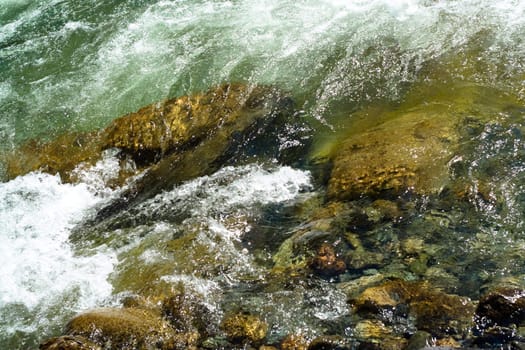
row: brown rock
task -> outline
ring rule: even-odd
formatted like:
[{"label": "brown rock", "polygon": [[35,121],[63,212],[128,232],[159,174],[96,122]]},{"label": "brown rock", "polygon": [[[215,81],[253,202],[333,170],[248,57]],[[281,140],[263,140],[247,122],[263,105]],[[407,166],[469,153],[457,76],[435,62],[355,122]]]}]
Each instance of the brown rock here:
[{"label": "brown rock", "polygon": [[287,336],[282,340],[281,345],[281,350],[307,350],[308,346],[308,342],[306,338],[305,337],[301,335],[292,334]]},{"label": "brown rock", "polygon": [[173,151],[191,148],[212,135],[220,128],[231,126],[242,114],[243,109],[256,103],[256,99],[269,90],[264,88],[238,84],[225,84],[202,93],[174,98],[146,106],[137,111],[114,120],[103,132],[103,148],[117,147],[132,155],[137,161],[151,163],[163,155]]},{"label": "brown rock", "polygon": [[70,133],[62,135],[53,141],[47,142],[40,142],[33,140],[26,143],[12,153],[5,156],[6,174],[8,179],[34,171],[40,170],[47,173],[60,175],[62,180],[66,182],[70,182],[71,171],[79,164],[85,162],[89,164],[94,164],[101,156],[102,148],[98,142],[99,138],[98,133],[94,132],[92,133]]},{"label": "brown rock", "polygon": [[[264,127],[281,114],[291,112],[292,101],[274,88],[239,84],[225,84],[201,93],[179,97],[151,104],[135,112],[116,119],[105,128],[99,132],[65,134],[50,142],[42,142],[30,141],[9,155],[2,157],[6,164],[6,171],[8,179],[36,170],[60,175],[63,181],[70,182],[77,180],[71,173],[78,165],[84,163],[92,165],[101,158],[102,151],[115,147],[119,148],[123,159],[132,158],[142,169],[173,153],[181,154],[185,152],[186,156],[173,157],[152,171],[157,180],[168,177],[174,173],[183,174],[183,179],[176,178],[175,181],[183,181],[216,169],[210,169],[211,165],[227,152],[232,150],[233,144],[256,138],[258,130],[246,131],[250,127]],[[117,185],[135,172],[124,171]],[[188,155],[185,151],[197,149],[194,154]],[[266,124],[256,124],[267,116]],[[272,129],[268,133],[277,132],[274,124]]]},{"label": "brown rock", "polygon": [[403,349],[408,345],[408,341],[402,337],[393,334],[393,330],[389,328],[379,320],[363,320],[356,324],[354,328],[354,335],[361,343],[359,348],[374,349],[388,349],[390,350]]},{"label": "brown rock", "polygon": [[[202,113],[210,114],[211,121],[207,132],[200,131],[203,126],[190,124],[186,130],[187,135],[202,135],[202,139],[188,136],[189,140],[163,144],[160,151],[154,143],[150,148],[146,148],[147,143],[141,139],[139,143],[127,143],[127,137],[120,138],[113,127],[108,127],[109,136],[105,138],[113,141],[108,141],[106,147],[119,144],[132,157],[140,163],[155,161],[160,154],[163,158],[149,167],[135,184],[117,200],[111,203],[97,214],[95,221],[100,221],[143,200],[150,198],[160,192],[183,182],[197,177],[211,174],[227,164],[232,163],[238,164],[247,159],[253,162],[254,156],[258,152],[278,158],[283,155],[276,140],[279,128],[292,111],[293,104],[291,99],[276,89],[265,87],[253,87],[242,85],[225,85],[209,91],[203,96],[195,99],[204,104],[218,104],[221,108],[212,105],[201,108]],[[127,130],[125,126],[117,128],[125,134]],[[217,107],[219,115],[213,114]],[[153,118],[158,117],[154,109]],[[198,130],[191,130],[194,125]]]},{"label": "brown rock", "polygon": [[355,348],[355,344],[351,344],[341,336],[333,335],[324,335],[313,339],[309,345],[307,350],[331,350],[329,349],[338,350],[342,350],[351,349]]},{"label": "brown rock", "polygon": [[510,288],[499,288],[488,293],[481,298],[476,309],[476,319],[478,324],[483,328],[490,326],[502,326],[506,327],[512,324],[521,325],[525,323],[525,291],[520,289]]},{"label": "brown rock", "polygon": [[261,342],[266,337],[268,329],[267,323],[262,320],[257,316],[243,313],[228,315],[222,322],[222,327],[227,336],[230,341],[238,343],[251,343],[256,344]]},{"label": "brown rock", "polygon": [[343,259],[342,259],[337,256],[333,246],[327,243],[323,243],[319,249],[316,256],[312,259],[311,267],[317,274],[328,277],[332,277],[344,273],[346,269],[346,265]]},{"label": "brown rock", "polygon": [[346,264],[348,269],[357,270],[361,270],[369,268],[375,268],[381,266],[383,263],[384,258],[383,254],[366,251],[363,249],[356,249],[348,253],[346,259]]},{"label": "brown rock", "polygon": [[86,338],[102,347],[108,347],[122,349],[185,349],[195,341],[194,335],[179,334],[165,321],[152,311],[133,308],[104,308],[89,311],[76,316],[66,325],[66,334],[74,336],[80,336]]},{"label": "brown rock", "polygon": [[[379,119],[383,121],[368,130],[357,126],[351,130],[363,130],[359,132],[354,132],[347,136],[338,149],[333,159],[333,168],[328,186],[328,195],[330,199],[351,200],[366,196],[374,198],[397,195],[410,191],[420,194],[436,193],[443,185],[447,177],[447,164],[453,154],[454,146],[459,134],[455,131],[455,120],[446,110],[421,108],[402,112],[386,112]],[[368,118],[376,118],[370,114]]]},{"label": "brown rock", "polygon": [[209,335],[207,331],[210,324],[209,311],[197,296],[182,290],[180,292],[166,298],[162,302],[162,314],[178,332],[197,332],[203,337]]}]

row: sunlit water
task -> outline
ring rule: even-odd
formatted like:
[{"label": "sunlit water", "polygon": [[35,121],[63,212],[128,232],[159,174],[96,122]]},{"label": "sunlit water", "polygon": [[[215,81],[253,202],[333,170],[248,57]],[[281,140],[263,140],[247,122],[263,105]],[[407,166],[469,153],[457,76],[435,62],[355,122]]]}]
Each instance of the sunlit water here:
[{"label": "sunlit water", "polygon": [[[316,130],[315,141],[321,143],[333,131],[343,127],[350,113],[372,103],[400,101],[426,64],[482,36],[478,60],[493,68],[473,74],[472,81],[501,89],[524,99],[525,85],[518,77],[524,73],[525,3],[518,1],[442,1],[438,0],[312,1],[205,1],[187,0],[173,1],[143,0],[114,2],[101,0],[71,1],[47,0],[0,0],[0,153],[32,137],[49,139],[66,130],[89,130],[101,127],[116,117],[163,98],[204,90],[217,83],[236,81],[263,84],[273,84],[291,92],[299,109]],[[161,278],[183,280],[208,297],[211,307],[220,301],[217,283],[238,282],[247,274],[252,278],[261,272],[255,257],[238,247],[244,233],[231,226],[231,217],[240,222],[272,205],[293,205],[312,189],[308,172],[289,168],[269,167],[229,168],[207,178],[201,178],[154,198],[131,214],[144,217],[147,225],[135,229],[125,227],[136,241],[116,242],[111,235],[101,244],[75,246],[69,241],[70,229],[115,193],[100,187],[100,179],[116,165],[108,158],[76,185],[63,185],[55,175],[30,174],[0,185],[0,346],[14,349],[35,346],[42,335],[55,334],[74,312],[113,302],[113,291],[125,292],[126,281],[118,279],[115,267],[140,261],[153,263],[165,258],[160,251],[156,256],[154,240],[172,235],[172,231],[206,221],[199,237],[212,243],[220,236],[224,245],[220,251],[228,261],[232,254],[243,259],[222,277],[191,279],[181,270]],[[482,260],[495,257],[498,263],[475,267],[472,275],[523,274],[525,270],[521,262],[524,196],[522,116],[519,111],[513,115],[514,125],[488,127],[478,138],[463,174],[476,186],[478,177],[496,181],[492,188],[504,204],[498,208],[476,198],[473,216],[481,223],[475,229],[464,223],[460,208],[447,220],[464,225],[448,264],[457,264],[456,259],[466,252],[473,256],[463,264],[481,265]],[[348,314],[335,296],[318,309],[296,309],[272,310],[269,317],[278,323],[301,329],[316,326],[298,320],[334,318]],[[337,294],[333,289],[313,289],[308,293],[298,290],[244,299],[254,310],[270,302],[291,303],[300,296],[308,301]],[[144,235],[152,242],[137,250]],[[502,171],[490,173],[496,167]]]}]

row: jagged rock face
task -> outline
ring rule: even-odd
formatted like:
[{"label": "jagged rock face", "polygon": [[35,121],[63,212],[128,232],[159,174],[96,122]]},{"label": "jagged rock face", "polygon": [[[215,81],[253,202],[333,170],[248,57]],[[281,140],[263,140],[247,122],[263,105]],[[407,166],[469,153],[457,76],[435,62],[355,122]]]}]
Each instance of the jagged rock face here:
[{"label": "jagged rock face", "polygon": [[443,185],[447,175],[447,165],[454,153],[454,148],[459,136],[455,128],[456,122],[452,115],[438,109],[426,108],[403,113],[398,116],[389,116],[388,120],[370,129],[351,134],[342,143],[333,160],[333,168],[328,186],[328,195],[330,199],[351,200],[366,196],[374,198],[397,195],[410,191],[420,194],[429,194],[438,192]]}]

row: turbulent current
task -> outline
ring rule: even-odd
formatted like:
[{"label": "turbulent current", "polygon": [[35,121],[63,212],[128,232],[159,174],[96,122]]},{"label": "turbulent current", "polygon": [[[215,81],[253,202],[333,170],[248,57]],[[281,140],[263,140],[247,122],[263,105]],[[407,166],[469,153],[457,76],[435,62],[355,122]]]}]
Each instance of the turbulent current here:
[{"label": "turbulent current", "polygon": [[[144,292],[138,281],[152,284],[181,282],[204,299],[215,323],[236,304],[262,315],[271,326],[267,342],[277,344],[286,333],[300,333],[312,338],[326,331],[352,338],[355,332],[336,323],[352,316],[342,288],[323,278],[262,293],[258,284],[267,285],[266,274],[279,259],[283,241],[302,229],[303,215],[325,196],[327,169],[316,165],[333,151],[333,143],[364,119],[360,127],[374,122],[373,108],[411,111],[410,102],[451,107],[439,100],[443,95],[474,106],[460,110],[466,121],[461,132],[469,137],[448,164],[453,178],[466,182],[475,195],[464,195],[462,204],[448,204],[445,194],[435,200],[422,196],[410,208],[410,222],[387,224],[369,231],[360,224],[345,227],[362,235],[363,245],[383,254],[385,263],[345,273],[337,283],[380,272],[418,281],[433,267],[448,271],[437,287],[472,298],[498,277],[510,278],[514,284],[525,285],[525,264],[520,260],[525,246],[525,153],[525,40],[525,1],[512,0],[368,0],[234,0],[230,1],[208,0],[0,0],[0,158],[30,140],[50,141],[69,131],[91,131],[103,128],[114,119],[156,101],[200,92],[220,84],[235,82],[279,87],[294,99],[295,116],[308,123],[308,147],[300,161],[281,164],[274,159],[228,164],[215,172],[175,184],[91,228],[98,211],[127,191],[127,186],[106,188],[106,179],[113,178],[119,161],[110,151],[94,167],[78,170],[80,182],[64,183],[58,175],[36,171],[8,180],[4,162],[0,167],[0,261],[0,349],[35,349],[43,339],[60,334],[66,322],[79,312],[98,307],[119,305],[127,296]],[[428,242],[425,253],[415,258],[407,243]],[[395,269],[404,264],[409,267],[401,272]],[[189,244],[184,236],[199,242]],[[479,123],[469,122],[481,115]]]}]

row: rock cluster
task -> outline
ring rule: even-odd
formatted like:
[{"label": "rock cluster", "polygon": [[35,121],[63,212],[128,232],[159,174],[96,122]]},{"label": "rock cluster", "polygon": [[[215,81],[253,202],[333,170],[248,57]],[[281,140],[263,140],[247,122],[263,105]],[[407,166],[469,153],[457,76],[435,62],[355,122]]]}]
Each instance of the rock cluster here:
[{"label": "rock cluster", "polygon": [[[495,188],[481,180],[473,184],[465,182],[467,155],[480,140],[479,136],[496,112],[514,108],[510,97],[501,105],[484,108],[484,100],[497,93],[496,89],[455,82],[451,77],[427,76],[442,88],[434,94],[426,83],[415,84],[402,101],[393,106],[371,107],[353,114],[344,132],[336,139],[323,167],[323,175],[316,179],[322,189],[292,209],[287,221],[272,238],[274,247],[254,249],[248,236],[235,243],[262,261],[260,270],[237,281],[242,292],[229,292],[239,308],[225,307],[212,316],[202,300],[189,292],[177,292],[160,277],[174,273],[218,281],[231,288],[225,273],[233,258],[217,248],[222,242],[220,236],[204,243],[206,228],[199,223],[180,225],[184,233],[175,232],[161,245],[146,238],[132,250],[120,254],[125,260],[113,281],[116,293],[127,291],[139,294],[138,301],[121,308],[90,310],[71,319],[63,336],[42,343],[41,349],[172,349],[185,348],[222,349],[236,348],[283,349],[419,349],[429,347],[453,348],[463,346],[524,348],[525,341],[525,294],[523,286],[490,289],[482,294],[480,288],[494,277],[484,270],[498,271],[493,261],[480,261],[463,255],[475,249],[484,233],[474,228],[467,213],[483,221],[483,204],[495,212],[500,202]],[[65,180],[72,180],[72,171],[79,162],[93,163],[104,149],[118,148],[121,159],[134,162],[143,175],[119,201],[103,209],[95,219],[96,226],[116,212],[177,183],[213,172],[223,165],[244,161],[260,154],[279,159],[280,146],[266,141],[280,139],[279,128],[294,114],[290,97],[273,88],[228,84],[206,92],[155,103],[114,121],[99,133],[71,136],[43,145],[28,144],[20,150],[28,160],[26,170],[10,166],[12,176],[35,169],[60,173]],[[301,306],[291,305],[301,326],[283,331],[289,321],[270,314],[282,312],[279,302],[295,298]],[[155,246],[164,259],[145,268],[137,267],[146,245]],[[230,219],[233,225],[256,227],[255,232],[275,219],[270,213],[267,218]],[[67,162],[55,157],[60,144],[73,144]],[[42,153],[34,158],[23,148],[40,147]],[[319,327],[313,331],[307,328],[311,323]],[[315,298],[324,292],[329,298]],[[277,305],[264,305],[269,299]]]}]

